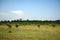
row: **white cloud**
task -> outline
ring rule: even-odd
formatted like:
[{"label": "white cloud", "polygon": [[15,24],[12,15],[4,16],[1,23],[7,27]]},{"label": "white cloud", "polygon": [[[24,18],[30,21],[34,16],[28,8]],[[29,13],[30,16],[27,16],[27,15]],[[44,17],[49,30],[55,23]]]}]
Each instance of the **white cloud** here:
[{"label": "white cloud", "polygon": [[11,11],[11,18],[16,19],[22,18],[24,15],[24,11],[22,10],[13,10],[15,11]]},{"label": "white cloud", "polygon": [[0,13],[0,17],[3,16],[5,15],[1,12]]},{"label": "white cloud", "polygon": [[14,13],[18,15],[23,15],[24,13],[24,11],[20,10],[14,10],[16,11],[11,11],[11,13]]},{"label": "white cloud", "polygon": [[14,20],[22,18],[24,15],[24,11],[20,10],[14,10],[16,11],[11,11],[7,13],[8,12],[0,12],[0,20]]}]

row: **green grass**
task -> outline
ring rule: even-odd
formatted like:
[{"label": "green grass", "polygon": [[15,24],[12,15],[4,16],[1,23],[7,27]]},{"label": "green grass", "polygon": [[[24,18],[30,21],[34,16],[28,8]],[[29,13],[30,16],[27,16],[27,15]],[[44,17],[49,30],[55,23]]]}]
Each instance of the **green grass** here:
[{"label": "green grass", "polygon": [[[26,40],[26,38],[29,40],[29,39],[34,40],[60,40],[60,25],[56,25],[56,27],[54,29],[52,26],[48,25],[41,25],[40,29],[39,27],[38,29],[37,25],[24,25],[26,26],[23,25],[19,26],[18,30],[14,25],[13,25],[11,29],[10,29],[5,25],[0,25],[0,37],[7,38],[21,38],[25,40]],[[12,33],[8,33],[8,31],[12,31]]]}]

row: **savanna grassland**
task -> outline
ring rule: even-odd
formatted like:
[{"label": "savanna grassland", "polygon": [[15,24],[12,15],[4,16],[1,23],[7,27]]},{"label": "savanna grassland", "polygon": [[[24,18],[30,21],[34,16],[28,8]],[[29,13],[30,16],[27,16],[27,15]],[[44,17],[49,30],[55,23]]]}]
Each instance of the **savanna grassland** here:
[{"label": "savanna grassland", "polygon": [[[5,22],[0,22],[0,40],[60,40],[60,21],[41,21],[43,22],[39,21],[13,21],[11,22],[7,21],[3,21]],[[10,24],[11,26],[11,28],[8,27],[7,24]],[[16,24],[18,24],[18,28],[16,28]],[[39,24],[39,28],[38,26]]]}]

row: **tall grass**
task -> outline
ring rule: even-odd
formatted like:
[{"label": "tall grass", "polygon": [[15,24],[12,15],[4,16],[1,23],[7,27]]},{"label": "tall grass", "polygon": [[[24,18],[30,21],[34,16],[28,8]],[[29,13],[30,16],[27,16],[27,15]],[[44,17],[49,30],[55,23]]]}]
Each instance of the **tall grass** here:
[{"label": "tall grass", "polygon": [[[40,25],[40,29],[36,26],[38,25],[31,24],[33,25],[19,25],[18,30],[15,26],[15,24],[12,24],[12,28],[11,29],[7,29],[9,28],[5,25],[0,25],[0,37],[9,38],[14,38],[12,37],[19,38],[23,38],[24,39],[25,38],[33,40],[60,40],[60,25],[56,25],[56,27],[54,28],[50,25]],[[8,31],[12,31],[12,33],[8,33]]]}]

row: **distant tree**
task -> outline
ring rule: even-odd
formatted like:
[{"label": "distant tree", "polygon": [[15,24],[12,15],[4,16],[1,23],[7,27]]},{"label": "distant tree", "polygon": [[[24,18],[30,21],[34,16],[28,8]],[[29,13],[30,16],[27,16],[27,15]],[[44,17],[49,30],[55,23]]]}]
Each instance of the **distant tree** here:
[{"label": "distant tree", "polygon": [[19,22],[18,18],[16,21]]},{"label": "distant tree", "polygon": [[29,21],[29,19],[26,20]]},{"label": "distant tree", "polygon": [[19,20],[22,21],[22,19]]},{"label": "distant tree", "polygon": [[56,20],[56,23],[60,24],[60,20]]}]

